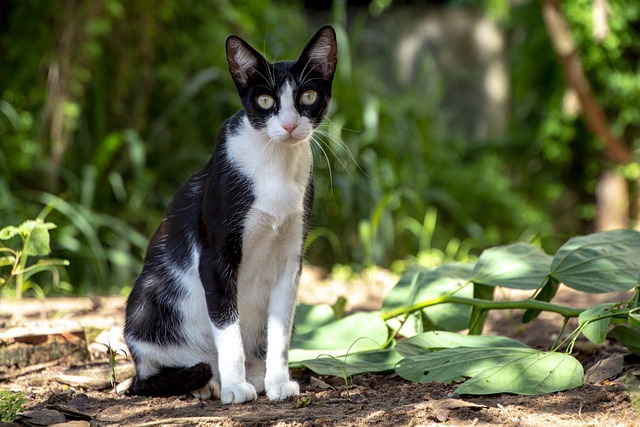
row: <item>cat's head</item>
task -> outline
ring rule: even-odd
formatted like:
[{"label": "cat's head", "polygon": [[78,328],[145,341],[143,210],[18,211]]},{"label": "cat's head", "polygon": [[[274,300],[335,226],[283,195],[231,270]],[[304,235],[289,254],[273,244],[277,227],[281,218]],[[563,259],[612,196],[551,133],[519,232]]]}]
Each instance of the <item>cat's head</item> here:
[{"label": "cat's head", "polygon": [[337,63],[337,51],[336,34],[332,27],[326,25],[316,33],[305,48],[297,61],[286,61],[270,63],[260,54],[242,39],[236,36],[230,36],[225,43],[230,72],[236,86],[251,126],[276,143],[294,144],[308,139],[324,117],[331,97],[331,86]]}]

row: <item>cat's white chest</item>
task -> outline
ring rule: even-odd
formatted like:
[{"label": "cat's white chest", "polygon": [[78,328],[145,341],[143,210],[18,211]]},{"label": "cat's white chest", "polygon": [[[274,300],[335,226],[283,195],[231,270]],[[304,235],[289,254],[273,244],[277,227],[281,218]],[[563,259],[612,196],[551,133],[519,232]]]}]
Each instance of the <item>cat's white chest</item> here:
[{"label": "cat's white chest", "polygon": [[312,155],[310,145],[306,140],[292,146],[265,141],[260,138],[259,133],[246,130],[250,127],[246,121],[244,131],[230,137],[228,144],[228,154],[230,162],[242,171],[250,180],[254,199],[251,209],[266,213],[271,220],[271,225],[275,230],[292,215],[301,215],[304,210],[304,199],[308,184],[312,166]]}]

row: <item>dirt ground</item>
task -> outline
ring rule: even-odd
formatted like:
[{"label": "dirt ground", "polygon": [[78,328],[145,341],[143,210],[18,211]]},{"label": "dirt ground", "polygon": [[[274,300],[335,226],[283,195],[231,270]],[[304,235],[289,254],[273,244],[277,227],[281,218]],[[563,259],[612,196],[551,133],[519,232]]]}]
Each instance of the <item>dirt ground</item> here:
[{"label": "dirt ground", "polygon": [[[108,367],[104,350],[106,341],[116,349],[120,346],[124,299],[119,297],[104,298],[52,299],[41,301],[26,300],[19,304],[0,301],[0,328],[8,329],[17,316],[23,316],[19,324],[33,330],[84,328],[87,332],[90,352],[95,361],[81,369],[103,376],[96,382],[75,381],[68,374],[78,374],[65,362],[44,364],[35,370],[0,374],[0,388],[24,392],[28,399],[27,409],[34,411],[22,421],[37,425],[49,425],[60,414],[65,414],[57,421],[69,426],[300,426],[521,426],[640,426],[640,390],[637,385],[630,387],[623,385],[623,373],[628,379],[640,375],[640,360],[625,355],[624,372],[607,379],[569,391],[541,396],[494,395],[488,396],[457,396],[452,393],[456,386],[432,383],[414,384],[393,375],[361,375],[353,377],[347,384],[343,378],[317,376],[310,371],[294,370],[291,375],[302,385],[299,399],[275,403],[262,396],[255,402],[239,405],[223,405],[218,401],[200,401],[188,396],[168,398],[125,397],[117,394],[105,384]],[[397,278],[383,271],[369,272],[360,279],[347,282],[321,280],[315,270],[305,270],[300,291],[300,300],[307,303],[333,303],[339,295],[347,298],[347,311],[376,309]],[[536,347],[548,347],[559,333],[561,318],[545,313],[532,324],[521,325],[518,312],[495,312],[488,319],[486,333],[512,336]],[[560,303],[581,308],[608,300],[621,301],[624,295],[585,296],[563,288],[556,299]],[[587,368],[597,360],[624,351],[613,342],[598,349],[580,341],[576,355]],[[123,380],[132,373],[130,363],[118,356],[117,380]],[[513,293],[498,296],[504,298],[520,298],[528,295]],[[44,413],[54,417],[39,421],[32,417]]]}]

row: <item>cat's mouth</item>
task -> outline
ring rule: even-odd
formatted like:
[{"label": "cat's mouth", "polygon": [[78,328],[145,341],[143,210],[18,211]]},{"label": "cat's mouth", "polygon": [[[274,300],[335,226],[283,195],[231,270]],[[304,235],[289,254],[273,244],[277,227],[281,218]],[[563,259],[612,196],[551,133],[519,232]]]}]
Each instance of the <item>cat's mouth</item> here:
[{"label": "cat's mouth", "polygon": [[279,137],[273,139],[276,143],[281,144],[287,146],[295,146],[301,143],[305,142],[309,140],[311,135],[307,132],[298,134],[295,133],[283,135],[279,135]]}]

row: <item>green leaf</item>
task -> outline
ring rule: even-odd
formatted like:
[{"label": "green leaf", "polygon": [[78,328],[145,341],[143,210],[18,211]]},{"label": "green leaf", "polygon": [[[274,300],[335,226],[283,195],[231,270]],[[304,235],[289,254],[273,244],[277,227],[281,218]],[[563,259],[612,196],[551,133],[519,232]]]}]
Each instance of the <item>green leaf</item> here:
[{"label": "green leaf", "polygon": [[485,250],[481,255],[476,264],[472,274],[471,280],[475,283],[491,286],[499,286],[520,289],[536,289],[542,286],[548,273],[553,258],[537,247],[526,243],[517,243],[510,245],[497,247]]},{"label": "green leaf", "polygon": [[629,323],[633,326],[640,328],[640,309],[634,309],[633,311],[629,313]]},{"label": "green leaf", "polygon": [[297,306],[294,321],[294,330],[296,334],[301,335],[309,332],[335,321],[335,313],[332,307],[326,304],[310,305],[300,303]]},{"label": "green leaf", "polygon": [[459,386],[455,391],[459,394],[482,394],[511,393],[523,395],[538,395],[573,389],[582,386],[584,379],[584,371],[580,362],[569,354],[553,352],[544,352],[532,350],[530,354],[519,356],[515,354],[500,364],[482,372]]},{"label": "green leaf", "polygon": [[578,318],[579,326],[584,326],[581,332],[587,339],[596,344],[600,344],[605,341],[607,334],[608,328],[611,323],[612,317],[597,319],[611,313],[611,308],[618,304],[612,303],[607,304],[601,304],[593,306],[580,313]]},{"label": "green leaf", "polygon": [[6,226],[0,230],[0,240],[8,240],[12,238],[20,233],[20,231],[17,227],[13,226]]},{"label": "green leaf", "polygon": [[291,343],[289,356],[290,364],[304,360],[313,359],[321,355],[341,355],[361,351],[379,349],[386,341],[388,337],[388,330],[386,324],[381,318],[378,312],[365,313],[359,312],[323,326],[303,334],[294,334]]},{"label": "green leaf", "polygon": [[320,375],[329,375],[342,376],[346,375],[350,376],[362,373],[380,373],[393,371],[395,367],[402,357],[393,349],[384,349],[330,357],[326,356],[321,356],[315,359],[301,361],[300,364],[310,369]]},{"label": "green leaf", "polygon": [[563,283],[567,286],[580,291],[592,293],[600,293],[626,291],[638,285],[638,273],[640,269],[640,232],[632,230],[613,230],[570,239],[556,254],[551,265],[551,275],[558,281]]},{"label": "green leaf", "polygon": [[466,347],[481,348],[489,348],[508,347],[515,348],[520,347],[525,348],[529,348],[526,344],[511,338],[499,336],[486,336],[464,335],[451,332],[441,331],[430,331],[406,339],[401,341],[397,344],[396,349],[401,355],[407,357],[419,355],[448,348]]},{"label": "green leaf", "polygon": [[637,355],[640,355],[640,330],[636,328],[631,328],[627,326],[617,326],[610,331],[609,335],[617,341],[627,347],[628,350]]},{"label": "green leaf", "polygon": [[8,256],[0,256],[0,267],[9,266],[9,265],[13,265],[15,261],[15,256],[11,255],[6,255]]},{"label": "green leaf", "polygon": [[57,226],[50,222],[45,222],[40,218],[35,220],[29,220],[25,221],[17,227],[11,226],[4,227],[0,232],[0,240],[7,240],[16,236],[20,235],[25,243],[24,253],[28,256],[42,256],[50,253],[49,241],[50,241],[48,230],[55,228]]},{"label": "green leaf", "polygon": [[50,271],[55,274],[57,271],[57,267],[62,266],[68,266],[69,262],[67,260],[55,259],[47,259],[45,260],[38,260],[38,262],[24,269],[23,273],[23,277],[25,280],[29,278],[35,274],[45,271]]},{"label": "green leaf", "polygon": [[[442,266],[435,270],[419,267],[413,268],[404,274],[398,283],[390,292],[382,304],[382,311],[390,311],[398,308],[410,306],[421,302],[446,295],[454,294],[458,296],[471,298],[473,294],[473,287],[467,285],[473,267],[472,263],[453,263]],[[410,316],[401,330],[402,335],[411,336],[424,331],[423,327],[425,323],[436,329],[455,331],[461,330],[468,327],[471,308],[467,306],[452,304],[440,304],[420,311],[424,319],[417,315]]]},{"label": "green leaf", "polygon": [[577,388],[583,383],[583,368],[579,361],[567,354],[552,352],[544,352],[529,348],[505,348],[453,348],[403,359],[396,369],[397,373],[404,378],[421,383],[435,381],[448,383],[461,380],[465,377],[472,377],[457,388],[456,392],[460,394],[481,394],[512,393],[526,395],[535,395]]},{"label": "green leaf", "polygon": [[25,254],[29,256],[42,256],[50,254],[50,238],[49,233],[47,228],[43,226],[34,227],[29,236],[27,242],[25,249]]}]

